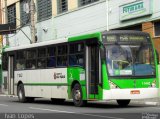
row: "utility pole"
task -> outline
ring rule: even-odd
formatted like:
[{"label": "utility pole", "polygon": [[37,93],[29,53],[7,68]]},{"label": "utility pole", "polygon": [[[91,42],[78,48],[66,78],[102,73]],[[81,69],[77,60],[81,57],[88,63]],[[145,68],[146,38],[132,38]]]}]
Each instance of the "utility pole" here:
[{"label": "utility pole", "polygon": [[35,9],[34,0],[31,0],[30,5],[31,21],[31,37],[32,43],[35,43],[36,42],[35,35],[35,26],[34,17]]},{"label": "utility pole", "polygon": [[[7,4],[7,0],[5,0],[5,23],[8,24],[8,13]],[[9,46],[9,43],[8,34],[6,34],[6,46]]]}]

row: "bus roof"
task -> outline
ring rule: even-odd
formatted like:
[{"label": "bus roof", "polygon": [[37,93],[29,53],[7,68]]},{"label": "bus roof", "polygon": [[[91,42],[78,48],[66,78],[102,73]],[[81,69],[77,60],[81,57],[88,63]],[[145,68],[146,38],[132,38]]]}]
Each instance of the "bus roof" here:
[{"label": "bus roof", "polygon": [[94,33],[86,34],[78,36],[70,37],[68,40],[69,42],[81,40],[87,40],[93,38],[98,38],[100,41],[101,37],[101,34],[100,36],[101,32],[96,32]]},{"label": "bus roof", "polygon": [[63,38],[59,39],[53,40],[42,42],[31,44],[24,45],[11,47],[7,48],[4,49],[5,52],[18,50],[32,48],[37,47],[50,45],[54,44],[67,42],[69,40],[66,38]]}]

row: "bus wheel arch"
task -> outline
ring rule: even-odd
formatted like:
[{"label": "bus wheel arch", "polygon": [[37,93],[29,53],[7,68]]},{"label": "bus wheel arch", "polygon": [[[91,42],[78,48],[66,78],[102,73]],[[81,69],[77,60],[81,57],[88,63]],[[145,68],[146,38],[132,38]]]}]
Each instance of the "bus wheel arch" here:
[{"label": "bus wheel arch", "polygon": [[17,96],[18,94],[18,88],[20,84],[23,84],[22,80],[21,82],[20,80],[17,84]]},{"label": "bus wheel arch", "polygon": [[80,83],[76,80],[74,80],[71,85],[71,91],[73,89],[75,84],[79,84],[80,86]]},{"label": "bus wheel arch", "polygon": [[80,83],[78,81],[74,81],[71,86],[72,94],[73,101],[75,106],[80,107],[85,105],[86,104],[86,100],[83,100],[82,97],[82,89]]}]

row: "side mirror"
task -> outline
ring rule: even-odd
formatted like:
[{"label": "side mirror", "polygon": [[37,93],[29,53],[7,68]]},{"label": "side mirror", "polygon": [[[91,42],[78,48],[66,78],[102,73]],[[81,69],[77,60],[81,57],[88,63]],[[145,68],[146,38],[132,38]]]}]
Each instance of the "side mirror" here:
[{"label": "side mirror", "polygon": [[156,51],[156,52],[157,64],[159,64],[159,54],[157,50]]}]

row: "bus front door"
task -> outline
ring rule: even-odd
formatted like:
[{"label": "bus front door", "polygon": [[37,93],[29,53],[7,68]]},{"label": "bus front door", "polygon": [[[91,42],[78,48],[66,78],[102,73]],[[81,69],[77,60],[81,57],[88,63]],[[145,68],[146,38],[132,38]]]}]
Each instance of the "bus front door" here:
[{"label": "bus front door", "polygon": [[13,95],[14,93],[14,56],[9,56],[8,70],[8,93],[9,95]]},{"label": "bus front door", "polygon": [[87,78],[87,91],[88,99],[97,99],[98,91],[99,74],[99,52],[98,48],[96,44],[92,44],[92,45],[87,46],[86,51],[87,49],[86,58],[86,64],[87,72],[86,70]]}]

